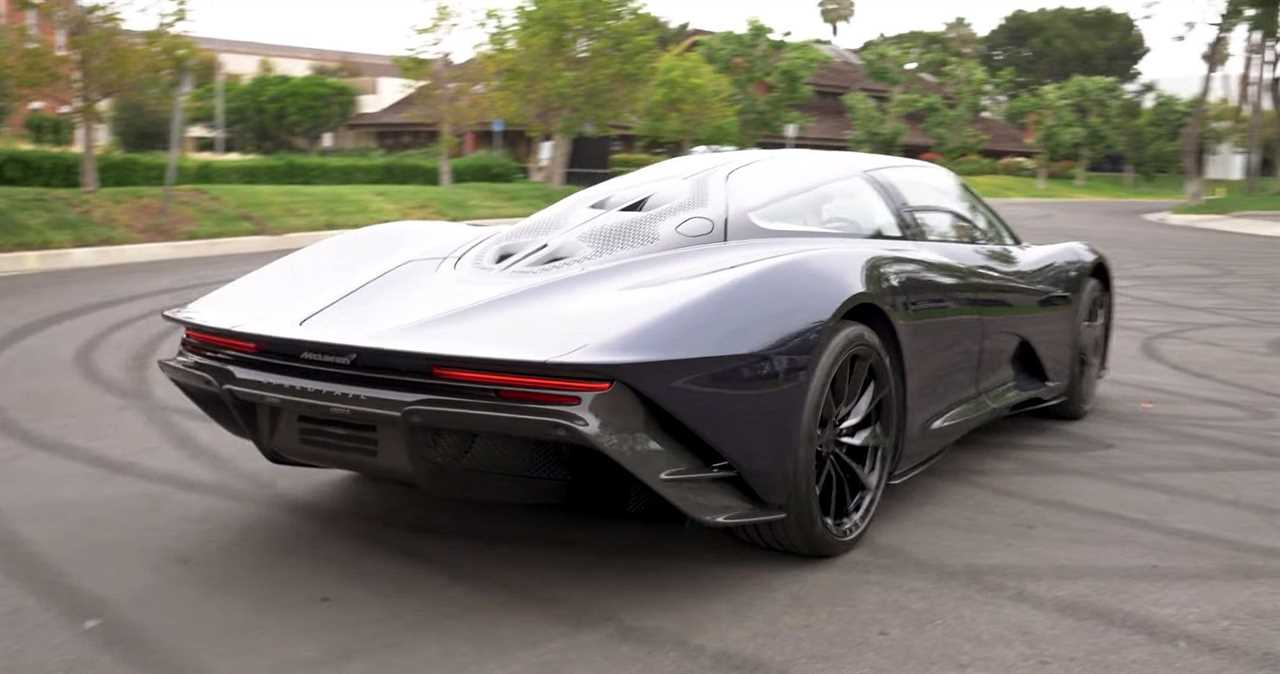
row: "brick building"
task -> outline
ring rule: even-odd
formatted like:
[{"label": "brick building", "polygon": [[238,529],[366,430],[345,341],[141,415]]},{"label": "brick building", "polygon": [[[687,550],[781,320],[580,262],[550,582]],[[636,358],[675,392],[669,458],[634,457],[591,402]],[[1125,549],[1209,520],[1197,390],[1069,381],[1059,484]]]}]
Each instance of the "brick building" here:
[{"label": "brick building", "polygon": [[[65,53],[67,42],[67,30],[58,26],[48,12],[43,12],[35,6],[42,3],[33,3],[20,0],[0,0],[0,26],[4,26],[12,36],[22,35],[28,40],[40,40],[60,54]],[[69,114],[72,94],[64,83],[37,92],[15,105],[4,123],[12,130],[20,130],[27,115],[35,110],[50,114]]]}]

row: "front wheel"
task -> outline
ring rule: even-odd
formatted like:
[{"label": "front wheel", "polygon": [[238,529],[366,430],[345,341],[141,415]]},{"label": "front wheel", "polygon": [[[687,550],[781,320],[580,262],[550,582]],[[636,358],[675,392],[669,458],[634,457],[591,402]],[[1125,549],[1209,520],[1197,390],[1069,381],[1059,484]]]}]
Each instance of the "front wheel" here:
[{"label": "front wheel", "polygon": [[861,323],[841,323],[816,364],[806,402],[801,435],[792,451],[795,463],[786,508],[787,517],[780,521],[740,527],[734,532],[743,539],[764,547],[807,556],[835,556],[850,550],[867,530],[885,489],[898,444],[903,390],[892,358],[875,332]]},{"label": "front wheel", "polygon": [[1064,400],[1044,410],[1046,414],[1059,419],[1076,420],[1084,418],[1092,407],[1105,362],[1111,312],[1110,295],[1102,284],[1095,278],[1089,278],[1081,294],[1080,311],[1077,320],[1071,377]]}]

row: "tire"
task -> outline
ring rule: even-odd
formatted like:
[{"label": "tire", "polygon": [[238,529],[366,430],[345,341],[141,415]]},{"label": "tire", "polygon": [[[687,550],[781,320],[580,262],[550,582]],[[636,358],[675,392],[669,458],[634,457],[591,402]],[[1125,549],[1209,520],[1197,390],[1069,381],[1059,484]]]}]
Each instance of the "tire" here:
[{"label": "tire", "polygon": [[881,500],[900,444],[904,395],[899,367],[874,330],[860,323],[842,322],[817,360],[806,398],[801,435],[789,450],[794,460],[785,510],[788,517],[778,521],[738,527],[732,531],[737,537],[761,547],[805,556],[830,557],[849,552],[864,535]]},{"label": "tire", "polygon": [[1086,282],[1080,297],[1079,310],[1076,321],[1071,378],[1063,401],[1043,410],[1046,416],[1066,420],[1079,420],[1087,416],[1094,402],[1098,383],[1104,373],[1103,367],[1105,363],[1111,313],[1109,293],[1097,279],[1091,278]]}]

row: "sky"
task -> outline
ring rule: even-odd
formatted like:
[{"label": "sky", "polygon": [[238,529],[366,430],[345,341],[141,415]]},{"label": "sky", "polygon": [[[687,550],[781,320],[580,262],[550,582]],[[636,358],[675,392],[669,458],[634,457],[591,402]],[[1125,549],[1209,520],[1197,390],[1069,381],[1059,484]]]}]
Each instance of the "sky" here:
[{"label": "sky", "polygon": [[[835,43],[855,48],[870,38],[912,30],[936,30],[958,15],[967,18],[979,34],[987,33],[1012,11],[1061,6],[1108,7],[1137,17],[1150,51],[1139,65],[1144,79],[1160,81],[1162,87],[1188,95],[1203,70],[1199,55],[1213,35],[1206,25],[1223,0],[1113,0],[1101,1],[1059,0],[855,0],[856,14],[851,24],[842,25]],[[412,26],[425,22],[434,3],[429,0],[189,0],[191,18],[184,31],[194,35],[373,53],[401,54],[413,46]],[[830,39],[830,28],[820,21],[816,0],[641,0],[649,11],[675,24],[688,22],[694,27],[712,30],[741,30],[749,17],[756,17],[780,32],[788,30],[795,39],[814,38]],[[454,0],[478,15],[489,9],[507,9],[519,0]],[[149,23],[146,0],[136,0],[131,27],[145,28]],[[1182,41],[1174,41],[1189,20],[1202,24]]]}]

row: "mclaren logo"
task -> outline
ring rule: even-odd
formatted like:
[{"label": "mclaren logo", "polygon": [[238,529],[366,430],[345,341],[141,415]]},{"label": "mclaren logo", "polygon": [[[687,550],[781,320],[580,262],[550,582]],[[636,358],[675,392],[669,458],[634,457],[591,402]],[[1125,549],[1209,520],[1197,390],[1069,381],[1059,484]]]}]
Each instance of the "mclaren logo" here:
[{"label": "mclaren logo", "polygon": [[342,355],[329,354],[316,352],[306,351],[299,355],[299,359],[342,365],[352,365],[357,358],[357,354],[353,353]]}]

